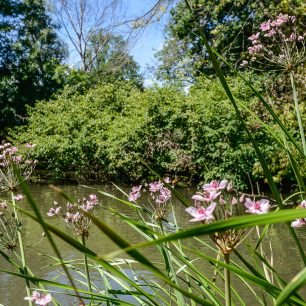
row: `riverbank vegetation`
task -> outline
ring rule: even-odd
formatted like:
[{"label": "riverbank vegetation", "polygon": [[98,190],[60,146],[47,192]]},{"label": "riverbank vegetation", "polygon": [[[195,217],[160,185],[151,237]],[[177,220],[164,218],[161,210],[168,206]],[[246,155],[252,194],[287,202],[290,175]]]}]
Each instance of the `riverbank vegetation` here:
[{"label": "riverbank vegetation", "polygon": [[[151,166],[162,175],[168,174],[186,185],[212,179],[227,177],[243,188],[250,188],[250,181],[264,182],[264,176],[254,150],[214,72],[205,52],[201,48],[195,34],[191,35],[183,29],[196,27],[196,23],[188,13],[183,3],[178,3],[178,10],[173,10],[167,31],[167,39],[163,50],[157,54],[160,64],[155,72],[163,83],[152,88],[143,88],[137,64],[126,50],[127,42],[117,35],[106,38],[104,33],[96,33],[89,38],[88,52],[81,57],[88,68],[72,69],[60,63],[64,56],[63,52],[52,72],[46,55],[39,54],[33,49],[37,57],[32,57],[28,51],[18,51],[15,45],[24,42],[23,35],[38,42],[44,39],[41,34],[48,29],[53,40],[46,41],[46,50],[50,50],[57,38],[56,29],[45,8],[40,4],[41,16],[30,15],[36,21],[44,16],[49,16],[43,27],[33,22],[23,23],[14,45],[9,43],[10,27],[2,34],[9,47],[4,50],[2,67],[7,74],[2,76],[3,90],[2,127],[7,127],[3,136],[16,143],[32,142],[37,144],[33,157],[39,161],[38,173],[49,177],[80,180],[130,182],[140,181],[150,175],[142,162]],[[260,62],[253,61],[251,65],[240,65],[247,62],[252,29],[264,19],[263,13],[258,7],[251,27],[247,18],[243,35],[239,32],[234,44],[240,48],[232,47],[231,56],[225,59],[243,74],[267,99],[269,105],[295,138],[299,137],[298,125],[296,120],[289,75],[277,69],[262,69]],[[295,179],[287,156],[266,129],[274,130],[275,123],[253,91],[242,82],[233,69],[223,63],[222,67],[248,127],[263,150],[275,181],[289,186]],[[242,19],[247,10],[256,9],[250,4],[233,5],[233,20],[227,21],[222,19],[222,12],[227,12],[228,6],[210,4],[215,13],[205,22],[205,34],[212,23],[214,34],[211,38],[217,51],[226,50],[227,38],[219,33],[221,25],[228,34],[241,26],[241,21],[234,21],[236,17]],[[26,85],[26,93],[21,93],[23,86],[15,72],[26,71],[21,65],[7,71],[5,67],[17,57],[22,56],[34,74],[39,73],[58,85],[52,85],[41,80],[37,82],[29,74],[26,79],[39,85],[39,89]],[[11,16],[17,19],[28,20],[28,15],[36,8],[30,3],[21,5],[18,1],[13,5],[8,2],[7,7],[2,13],[8,23],[12,22]],[[306,96],[304,83],[305,71],[301,60],[295,67],[294,77],[300,105],[300,117],[303,122],[306,112],[303,103]],[[297,14],[296,31],[301,30],[304,21],[299,3],[292,7],[284,6],[283,11],[292,10]],[[36,65],[42,58],[50,76]],[[24,34],[35,29],[36,36]],[[6,86],[9,79],[17,86]],[[272,15],[277,11],[275,7],[269,7]],[[186,12],[186,19],[179,17]],[[182,54],[173,53],[177,48]],[[32,97],[23,97],[28,92]],[[22,44],[34,48],[30,43]],[[273,49],[271,42],[267,47]],[[8,130],[14,124],[18,126]],[[206,8],[202,13],[207,15]]]},{"label": "riverbank vegetation", "polygon": [[[135,65],[129,66],[129,73],[118,76],[119,69],[102,69],[112,63],[118,47],[126,44],[122,37],[110,40],[107,48],[95,53],[97,44],[104,36],[99,32],[89,38],[92,48],[88,53],[80,52],[83,68],[78,71],[59,65],[64,81],[59,89],[47,97],[41,97],[30,106],[23,105],[26,124],[9,128],[6,124],[5,137],[14,141],[19,147],[3,141],[0,147],[0,186],[2,193],[11,197],[0,201],[1,255],[13,269],[0,272],[25,279],[25,298],[29,305],[66,304],[70,296],[81,305],[237,305],[247,305],[251,302],[244,298],[241,286],[249,291],[258,305],[305,305],[305,299],[300,289],[306,282],[306,255],[298,232],[306,226],[305,181],[305,167],[306,145],[304,128],[305,116],[304,64],[306,59],[303,4],[297,0],[293,5],[261,2],[257,5],[248,1],[209,2],[184,0],[175,4],[168,30],[168,40],[160,54],[163,61],[157,72],[163,84],[150,88],[143,88]],[[113,184],[123,194],[119,198],[98,189],[85,198],[71,197],[55,186],[51,189],[62,197],[61,203],[54,201],[47,215],[65,224],[65,230],[50,224],[39,208],[26,183],[35,168],[50,171],[56,176],[65,176],[69,171],[86,180],[139,181],[128,193]],[[52,259],[63,269],[57,276],[65,276],[65,283],[57,277],[51,279],[39,278],[27,264],[21,215],[39,223],[55,255]],[[291,280],[282,275],[282,265],[274,266],[272,240],[274,223],[284,223],[296,251],[294,261],[303,267]],[[98,215],[99,207],[110,211],[120,222],[124,222],[140,236],[138,243],[132,244],[124,235],[116,232]],[[87,243],[92,225],[118,246],[109,254],[99,253]],[[169,1],[158,1],[150,12],[132,24],[134,28],[146,25],[167,8]],[[179,180],[188,183],[204,181],[191,199],[186,199],[173,187]],[[185,207],[186,217],[192,216],[191,222],[200,222],[195,226],[188,226],[177,218],[170,200],[175,197]],[[63,258],[54,237],[63,241],[83,256],[75,260]],[[134,215],[101,205],[100,196],[107,196],[133,211]],[[271,193],[270,199],[254,190],[254,181],[266,183]],[[159,258],[154,262],[142,252],[146,248],[156,248]],[[277,184],[290,183],[292,192],[285,198]],[[28,211],[18,203],[25,198],[32,207]],[[12,17],[12,2],[1,13]],[[204,262],[212,267],[211,271],[203,271],[200,265]],[[252,231],[256,233],[256,241],[246,241]],[[242,190],[249,185],[252,189],[249,197]],[[120,58],[132,59],[121,49]],[[232,277],[239,280],[238,288],[232,281]],[[102,72],[111,78],[99,78]],[[299,209],[286,207],[289,202]],[[29,10],[32,2],[25,1]],[[18,14],[27,14],[27,9]]]}]

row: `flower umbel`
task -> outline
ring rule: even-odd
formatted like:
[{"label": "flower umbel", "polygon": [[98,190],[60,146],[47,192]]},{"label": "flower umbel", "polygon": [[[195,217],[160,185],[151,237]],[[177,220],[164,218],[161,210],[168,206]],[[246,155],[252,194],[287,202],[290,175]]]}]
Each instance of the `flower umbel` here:
[{"label": "flower umbel", "polygon": [[62,220],[66,226],[72,230],[75,235],[87,238],[89,234],[89,229],[91,224],[91,220],[83,212],[89,212],[93,211],[98,204],[98,199],[96,195],[92,194],[86,198],[80,199],[74,204],[68,202],[66,206],[66,210],[64,212],[61,206],[59,206],[57,202],[54,202],[54,206],[49,209],[47,216],[51,217],[55,216]]},{"label": "flower umbel", "polygon": [[[164,186],[164,182],[160,181],[154,181],[148,185],[150,193],[150,197],[148,202],[150,210],[152,210],[155,219],[159,221],[163,219],[168,209],[168,202],[171,198],[171,191],[167,188]],[[129,201],[131,202],[135,201],[141,197],[141,193],[140,192],[142,189],[142,185],[138,186],[136,186],[132,187],[132,191],[129,194]],[[171,179],[167,179],[168,182],[171,182]],[[142,192],[145,192],[144,188]]]},{"label": "flower umbel", "polygon": [[[196,222],[209,223],[215,220],[227,220],[233,216],[243,215],[245,212],[243,205],[238,205],[243,203],[245,198],[241,196],[235,191],[231,183],[226,180],[221,180],[220,182],[216,181],[211,182],[202,186],[203,192],[198,192],[191,197],[195,201],[193,207],[188,207],[185,211],[194,217],[190,222]],[[210,237],[224,255],[230,253],[239,243],[246,230],[242,229],[237,230],[233,229],[222,232],[216,232],[210,235]],[[265,200],[262,200],[260,208],[256,206],[257,211],[264,213],[267,209]],[[240,201],[238,200],[240,196]]]},{"label": "flower umbel", "polygon": [[2,142],[0,146],[0,190],[5,192],[10,191],[15,191],[20,183],[19,176],[28,181],[36,165],[36,161],[29,159],[30,150],[36,146],[32,144],[30,147],[26,145],[26,151],[25,156],[19,154],[19,149],[9,143]]}]

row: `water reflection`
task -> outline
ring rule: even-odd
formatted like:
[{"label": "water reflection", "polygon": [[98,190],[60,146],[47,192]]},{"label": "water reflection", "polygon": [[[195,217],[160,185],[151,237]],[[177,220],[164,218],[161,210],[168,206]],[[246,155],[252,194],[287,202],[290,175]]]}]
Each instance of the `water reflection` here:
[{"label": "water reflection", "polygon": [[[28,218],[24,217],[22,221],[24,225],[24,230],[23,232],[28,265],[31,267],[36,276],[47,279],[55,279],[60,282],[67,282],[65,276],[59,276],[62,270],[58,265],[54,266],[55,262],[50,256],[54,256],[53,252],[47,240],[43,235],[40,225]],[[276,225],[271,230],[269,236],[272,245],[274,265],[281,272],[281,276],[288,280],[303,268],[303,264],[299,259],[299,254],[287,230],[285,225]],[[0,285],[0,303],[6,306],[27,305],[23,300],[25,293],[24,284],[23,280],[0,272],[1,287]],[[117,217],[106,209],[97,209],[97,215],[105,222],[110,225],[113,229],[132,243],[143,241],[143,237]],[[59,195],[45,185],[32,185],[31,190],[40,207],[43,215],[45,216],[53,202],[65,203]],[[112,252],[117,248],[112,241],[92,226],[88,243],[88,247],[92,249],[98,254],[108,254]],[[105,206],[114,208],[122,213],[137,218],[133,211],[127,206],[103,195],[99,195],[100,202]],[[63,257],[67,260],[79,260],[83,255],[74,250],[68,245],[59,239],[55,238],[57,244]],[[61,188],[67,193],[76,198],[86,197],[94,191],[81,186],[69,185],[62,185]],[[174,200],[173,203],[178,224],[183,227],[193,226],[188,223],[189,217],[185,212],[183,206]],[[160,258],[157,248],[145,248],[142,252],[158,265]],[[255,305],[254,298],[239,280],[236,280],[239,284],[241,294],[249,304]],[[116,189],[103,186],[93,186],[91,187],[103,190],[122,198],[124,196]],[[305,229],[297,229],[297,233],[302,243],[306,250]],[[69,300],[65,297],[65,303],[61,295],[55,295],[65,305],[74,305],[74,297]],[[10,265],[2,258],[0,258],[0,268],[6,270],[11,270]],[[211,275],[214,268],[209,264],[205,262],[202,270]],[[190,199],[195,190],[179,190],[186,198]],[[248,238],[246,243],[252,245],[256,242],[255,230]],[[214,252],[200,244],[196,247],[206,252],[206,254],[214,256]],[[53,219],[48,219],[51,223],[67,231],[63,225],[55,218]],[[239,247],[238,250],[252,262],[249,254],[245,248]],[[269,241],[267,239],[264,244],[266,251],[270,249]],[[146,273],[138,266],[142,276]],[[188,242],[191,246],[195,246],[195,241]],[[209,237],[203,237],[203,239],[209,242]],[[127,258],[127,256],[121,254],[120,257]],[[99,275],[91,276],[98,279]],[[26,204],[22,204],[27,208],[30,207]],[[169,213],[169,219],[173,218]],[[301,294],[305,293],[302,289]],[[203,264],[199,262],[200,267]],[[148,273],[146,277],[150,277]]]}]

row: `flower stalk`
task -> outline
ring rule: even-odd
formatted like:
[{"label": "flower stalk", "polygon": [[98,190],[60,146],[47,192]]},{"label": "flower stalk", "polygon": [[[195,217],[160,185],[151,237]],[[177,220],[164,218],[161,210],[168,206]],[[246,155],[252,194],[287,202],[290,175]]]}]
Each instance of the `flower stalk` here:
[{"label": "flower stalk", "polygon": [[[90,276],[88,263],[88,259],[86,253],[84,253],[84,262],[86,277],[87,277],[88,291],[92,292],[92,288],[91,283]],[[86,246],[86,239],[85,235],[82,235],[82,242],[83,246]]]},{"label": "flower stalk", "polygon": [[[23,241],[21,233],[20,224],[20,222],[16,208],[16,204],[14,194],[15,193],[11,192],[11,196],[13,209],[15,221],[17,226],[17,234],[20,251],[20,256],[22,267],[22,272],[24,275],[28,275],[27,270],[26,260],[25,255]],[[26,290],[27,296],[30,296],[31,294],[29,281],[26,277],[25,281],[26,285]],[[32,306],[33,304],[31,300],[28,300],[28,302],[29,306]]]},{"label": "flower stalk", "polygon": [[[225,305],[227,306],[231,306],[231,288],[230,271],[226,268],[224,268],[224,273],[225,291]],[[224,263],[226,264],[230,264],[230,253],[224,253]]]}]

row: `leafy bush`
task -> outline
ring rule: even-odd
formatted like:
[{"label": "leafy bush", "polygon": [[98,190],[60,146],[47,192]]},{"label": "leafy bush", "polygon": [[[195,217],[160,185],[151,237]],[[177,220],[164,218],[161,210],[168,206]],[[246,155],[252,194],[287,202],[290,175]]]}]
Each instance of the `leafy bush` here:
[{"label": "leafy bush", "polygon": [[[185,93],[172,87],[162,88],[154,88],[143,91],[127,83],[119,82],[111,84],[103,84],[82,94],[73,92],[72,88],[68,87],[51,101],[38,102],[34,108],[29,108],[28,125],[12,130],[11,135],[17,142],[31,142],[37,144],[34,157],[39,160],[42,168],[51,170],[54,174],[61,175],[73,172],[78,178],[83,177],[94,180],[107,177],[119,181],[135,181],[149,175],[141,160],[150,165],[161,175],[167,174],[189,182],[200,179],[207,180],[224,177],[234,180],[241,188],[246,186],[248,173],[251,178],[261,179],[263,176],[257,165],[256,155],[220,84],[215,80],[200,80]],[[258,102],[249,89],[241,85],[234,77],[230,82],[237,100],[246,110],[242,110],[245,118],[256,139],[260,143],[268,161],[274,163],[272,169],[281,178],[288,175],[284,168],[288,168],[276,143],[259,122],[250,116],[247,109],[256,110],[257,115],[267,124],[272,126],[263,110],[259,109]]]}]

